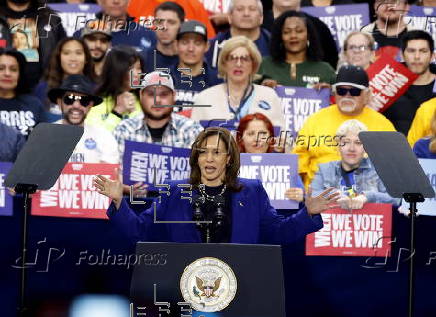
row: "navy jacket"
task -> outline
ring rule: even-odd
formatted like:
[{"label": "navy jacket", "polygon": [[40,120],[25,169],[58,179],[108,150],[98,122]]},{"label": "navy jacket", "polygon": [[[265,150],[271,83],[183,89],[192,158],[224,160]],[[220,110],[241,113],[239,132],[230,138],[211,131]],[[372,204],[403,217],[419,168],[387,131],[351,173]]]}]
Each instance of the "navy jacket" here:
[{"label": "navy jacket", "polygon": [[0,162],[14,162],[16,159],[18,154],[23,146],[25,142],[25,138],[15,129],[8,126],[0,122],[0,138],[3,140],[0,143]]},{"label": "navy jacket", "polygon": [[[295,214],[289,217],[280,216],[271,205],[266,192],[259,180],[238,179],[243,186],[242,191],[232,193],[231,207],[232,211],[232,233],[231,242],[245,244],[268,243],[272,244],[291,243],[302,238],[307,234],[317,231],[323,227],[321,215],[310,216],[305,207]],[[202,241],[200,234],[193,223],[186,224],[178,223],[154,223],[154,204],[156,208],[156,221],[192,221],[193,209],[189,200],[180,197],[188,197],[186,193],[180,193],[187,188],[179,188],[177,184],[188,184],[187,180],[182,181],[168,182],[170,186],[167,194],[161,190],[161,200],[157,199],[149,209],[137,214],[130,208],[127,201],[123,199],[120,208],[116,211],[115,204],[111,204],[107,213],[111,221],[130,238],[132,242],[144,241],[197,243]]]},{"label": "navy jacket", "polygon": [[[219,33],[216,37],[208,41],[210,45],[209,49],[205,55],[205,59],[209,66],[213,68],[217,68],[219,54],[224,41],[230,39],[231,35],[230,31]],[[271,36],[269,31],[261,27],[261,31],[258,39],[254,41],[255,44],[260,52],[262,57],[270,55],[270,50],[269,46]]]}]

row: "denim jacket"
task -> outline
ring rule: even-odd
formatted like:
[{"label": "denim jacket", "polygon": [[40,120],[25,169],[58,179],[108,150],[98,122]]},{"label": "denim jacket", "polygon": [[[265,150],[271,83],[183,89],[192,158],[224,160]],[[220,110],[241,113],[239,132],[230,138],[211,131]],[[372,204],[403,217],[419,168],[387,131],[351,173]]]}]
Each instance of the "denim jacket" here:
[{"label": "denim jacket", "polygon": [[[384,185],[378,175],[374,167],[368,158],[363,158],[360,165],[354,172],[355,189],[358,194],[364,194],[367,198],[369,203],[386,203],[396,205],[400,205],[400,199],[393,198],[387,193]],[[313,192],[313,196],[319,195],[324,190],[330,187],[341,189],[341,161],[331,161],[333,162],[324,163],[319,165],[319,169],[316,174],[311,184]]]}]

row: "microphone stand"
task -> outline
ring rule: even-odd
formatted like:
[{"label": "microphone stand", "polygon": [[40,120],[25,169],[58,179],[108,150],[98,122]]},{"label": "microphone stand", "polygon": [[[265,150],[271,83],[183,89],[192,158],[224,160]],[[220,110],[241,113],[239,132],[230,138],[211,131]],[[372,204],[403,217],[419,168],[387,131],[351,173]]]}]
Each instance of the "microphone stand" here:
[{"label": "microphone stand", "polygon": [[196,223],[197,228],[204,234],[205,238],[205,243],[211,243],[211,231],[212,227],[216,229],[222,226],[225,215],[223,211],[222,206],[224,206],[225,201],[223,196],[219,195],[215,197],[214,201],[217,205],[217,209],[213,217],[213,221],[208,221],[205,216],[201,210],[201,205],[205,204],[205,196],[198,196],[194,201],[194,206],[195,206],[193,215],[193,219]]}]

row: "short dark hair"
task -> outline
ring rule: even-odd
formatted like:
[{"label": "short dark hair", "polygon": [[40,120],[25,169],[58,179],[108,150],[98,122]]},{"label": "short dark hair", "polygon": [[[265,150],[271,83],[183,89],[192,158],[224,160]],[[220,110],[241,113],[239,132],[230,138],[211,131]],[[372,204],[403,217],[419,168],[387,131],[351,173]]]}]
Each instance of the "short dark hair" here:
[{"label": "short dark hair", "polygon": [[282,30],[285,23],[286,19],[292,17],[296,17],[301,18],[304,22],[306,26],[307,30],[307,38],[309,42],[309,45],[306,52],[306,59],[310,61],[320,61],[324,58],[324,53],[317,34],[317,31],[309,16],[302,12],[292,11],[294,10],[290,10],[283,13],[275,20],[272,28],[270,46],[270,53],[273,60],[277,62],[281,62],[285,61],[286,56],[286,52],[283,44],[282,43]]},{"label": "short dark hair", "polygon": [[15,58],[18,64],[19,68],[19,75],[18,79],[17,86],[14,91],[16,96],[23,94],[29,93],[30,91],[27,78],[25,74],[26,74],[26,67],[27,63],[24,55],[20,52],[13,48],[0,48],[0,56],[7,55],[5,56],[10,56]]},{"label": "short dark hair", "polygon": [[154,11],[154,15],[156,15],[157,11],[161,10],[164,11],[171,11],[175,12],[180,20],[180,21],[182,24],[185,20],[185,12],[182,6],[181,6],[177,3],[171,1],[167,1],[160,4],[160,5],[156,7]]},{"label": "short dark hair", "polygon": [[423,40],[427,41],[431,52],[435,51],[434,50],[434,41],[432,37],[428,32],[421,30],[413,30],[406,32],[406,33],[401,39],[401,49],[403,53],[406,49],[409,41],[414,40]]},{"label": "short dark hair", "polygon": [[224,183],[231,191],[240,191],[242,187],[238,180],[240,165],[240,154],[239,149],[234,138],[227,129],[220,127],[209,127],[199,133],[195,141],[193,142],[191,152],[189,163],[191,168],[190,178],[189,183],[195,187],[197,187],[201,182],[201,172],[198,164],[199,148],[208,137],[218,135],[220,142],[224,142],[227,151],[230,158],[225,176]]}]

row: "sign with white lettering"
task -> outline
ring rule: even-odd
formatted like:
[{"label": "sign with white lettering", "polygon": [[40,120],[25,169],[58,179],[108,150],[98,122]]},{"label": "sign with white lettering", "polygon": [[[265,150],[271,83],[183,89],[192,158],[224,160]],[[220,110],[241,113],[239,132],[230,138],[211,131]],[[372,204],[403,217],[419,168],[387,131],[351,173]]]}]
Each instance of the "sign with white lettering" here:
[{"label": "sign with white lettering", "polygon": [[61,174],[53,187],[48,190],[42,191],[37,191],[32,197],[32,206],[31,215],[83,218],[98,218],[107,219],[106,212],[110,203],[110,199],[103,195],[99,194],[93,185],[93,180],[96,175],[102,175],[111,179],[115,179],[115,169],[119,164],[101,164],[79,163],[68,163],[63,170]]},{"label": "sign with white lettering", "polygon": [[297,209],[299,203],[285,197],[285,191],[291,187],[299,187],[303,184],[299,182],[298,169],[298,156],[294,154],[271,153],[257,154],[241,153],[240,158],[241,163],[240,172],[240,178],[257,179],[261,180],[270,200],[272,207],[279,209]]},{"label": "sign with white lettering", "polygon": [[359,31],[370,22],[369,17],[369,8],[367,3],[363,3],[361,4],[343,5],[319,7],[312,6],[308,7],[302,7],[301,11],[305,12],[313,16],[317,17],[327,25],[332,35],[336,42],[338,48],[340,50],[346,37],[351,31]]},{"label": "sign with white lettering", "polygon": [[382,55],[372,64],[368,67],[367,71],[369,79],[369,84],[372,94],[371,107],[381,112],[385,111],[388,107],[400,97],[416,79],[418,75],[411,72],[407,67],[393,59],[392,57],[386,55]]},{"label": "sign with white lettering", "polygon": [[391,249],[390,240],[391,242],[392,219],[392,205],[388,204],[366,203],[362,209],[356,210],[332,209],[322,213],[324,225],[322,229],[316,232],[306,236],[306,255],[341,256],[372,256],[383,257],[390,256]]}]

